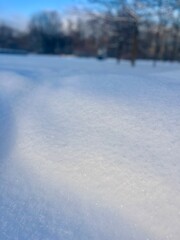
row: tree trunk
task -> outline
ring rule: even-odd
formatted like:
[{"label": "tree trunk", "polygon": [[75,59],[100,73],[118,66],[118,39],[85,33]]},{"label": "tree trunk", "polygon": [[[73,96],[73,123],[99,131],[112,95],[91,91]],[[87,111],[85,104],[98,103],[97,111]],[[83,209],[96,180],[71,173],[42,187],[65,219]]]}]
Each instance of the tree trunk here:
[{"label": "tree trunk", "polygon": [[135,23],[133,31],[132,47],[131,56],[131,62],[132,66],[135,66],[135,62],[137,57],[138,47],[138,32],[137,23]]}]

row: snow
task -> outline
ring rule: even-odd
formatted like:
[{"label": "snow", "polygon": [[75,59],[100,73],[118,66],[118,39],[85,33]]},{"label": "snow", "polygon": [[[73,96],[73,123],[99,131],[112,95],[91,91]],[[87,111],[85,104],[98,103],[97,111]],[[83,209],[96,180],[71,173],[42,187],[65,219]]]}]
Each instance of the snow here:
[{"label": "snow", "polygon": [[123,62],[119,65],[112,60],[100,61],[93,59],[85,59],[33,56],[8,56],[0,55],[0,240],[42,240],[57,240],[61,239],[84,240],[88,239],[97,240],[114,239],[133,240],[178,240],[180,235],[180,105],[180,68],[178,63],[159,63],[154,69],[151,62],[138,60],[137,67],[131,68],[128,62]]}]

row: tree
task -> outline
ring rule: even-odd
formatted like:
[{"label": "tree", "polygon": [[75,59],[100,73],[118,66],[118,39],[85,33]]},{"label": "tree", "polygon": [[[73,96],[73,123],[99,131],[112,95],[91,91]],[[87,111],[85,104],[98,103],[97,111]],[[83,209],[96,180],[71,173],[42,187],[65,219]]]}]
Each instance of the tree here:
[{"label": "tree", "polygon": [[0,26],[0,48],[14,48],[14,49],[18,48],[18,46],[17,41],[15,41],[17,35],[17,31],[16,31],[11,27],[3,23]]},{"label": "tree", "polygon": [[172,36],[169,36],[173,34],[172,29],[172,20],[174,16],[174,5],[176,5],[176,1],[180,1],[178,0],[137,0],[141,5],[142,6],[143,18],[151,24],[154,37],[153,41],[152,42],[154,51],[153,56],[154,62],[154,66],[156,66],[156,63],[158,59],[164,59],[167,54],[168,45],[171,44],[172,47]]},{"label": "tree", "polygon": [[172,34],[173,38],[172,42],[173,48],[172,46],[171,58],[174,62],[174,60],[179,60],[180,62],[180,0],[175,0],[173,3],[173,12],[174,12],[172,20],[173,20],[172,27]]},{"label": "tree", "polygon": [[41,12],[34,15],[33,16],[30,21],[29,27],[29,31],[31,38],[32,46],[32,50],[34,50],[40,52],[49,54],[50,53],[56,53],[56,51],[58,51],[61,32],[61,23],[59,15],[56,11],[47,11],[45,12]]},{"label": "tree", "polygon": [[131,60],[132,65],[134,66],[136,57],[137,57],[138,40],[138,17],[135,12],[133,6],[132,1],[130,4],[128,1],[124,0],[90,0],[91,3],[98,4],[101,6],[100,11],[100,17],[104,19],[104,21],[108,26],[109,24],[109,29],[111,33],[110,36],[112,44],[116,50],[116,58],[118,62],[119,62],[123,55],[126,57],[130,58]]}]

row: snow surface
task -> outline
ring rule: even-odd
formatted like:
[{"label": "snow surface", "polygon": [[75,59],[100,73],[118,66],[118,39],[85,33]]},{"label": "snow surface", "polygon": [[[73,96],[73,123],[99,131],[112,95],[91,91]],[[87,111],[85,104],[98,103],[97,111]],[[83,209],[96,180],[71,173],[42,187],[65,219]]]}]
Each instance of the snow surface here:
[{"label": "snow surface", "polygon": [[127,62],[122,62],[119,66],[112,60],[101,62],[91,59],[85,59],[31,56],[8,56],[0,55],[0,240],[70,240],[106,240],[146,240],[164,240],[169,239],[178,240],[180,235],[180,69],[179,64],[165,63],[159,63],[157,68],[153,68],[151,62],[139,61],[136,68],[131,68]]}]

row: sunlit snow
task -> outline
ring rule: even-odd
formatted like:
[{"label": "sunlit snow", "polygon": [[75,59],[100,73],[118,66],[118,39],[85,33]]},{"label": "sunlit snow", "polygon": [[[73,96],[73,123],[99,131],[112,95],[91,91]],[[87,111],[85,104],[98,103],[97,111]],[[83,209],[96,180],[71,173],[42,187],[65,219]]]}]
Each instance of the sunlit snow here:
[{"label": "sunlit snow", "polygon": [[0,55],[0,240],[7,240],[111,240],[179,240],[180,232],[180,65],[176,63],[159,63],[155,69],[151,62],[139,61],[136,68],[131,68],[128,62],[123,62],[118,65],[114,60],[100,61],[93,59],[85,59],[31,56],[10,56]]}]

